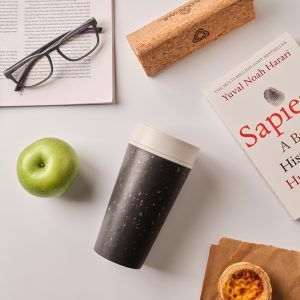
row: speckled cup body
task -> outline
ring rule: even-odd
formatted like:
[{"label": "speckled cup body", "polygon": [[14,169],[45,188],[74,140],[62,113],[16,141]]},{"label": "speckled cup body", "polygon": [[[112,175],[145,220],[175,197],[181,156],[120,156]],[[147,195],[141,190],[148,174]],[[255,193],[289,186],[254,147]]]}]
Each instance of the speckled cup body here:
[{"label": "speckled cup body", "polygon": [[141,268],[175,201],[191,169],[147,151],[129,143],[106,213],[104,219],[95,247],[96,252],[107,259],[121,265],[131,268],[137,269]]}]

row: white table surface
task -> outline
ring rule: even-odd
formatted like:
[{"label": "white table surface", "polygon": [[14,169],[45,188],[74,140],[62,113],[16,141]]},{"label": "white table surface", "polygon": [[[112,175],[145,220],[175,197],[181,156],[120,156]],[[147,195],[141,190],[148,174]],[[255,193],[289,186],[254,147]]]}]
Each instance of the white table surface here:
[{"label": "white table surface", "polygon": [[[152,300],[157,299],[172,300],[199,299],[210,245],[225,236],[300,250],[300,224],[290,220],[289,216],[201,94],[201,90],[237,64],[244,60],[284,31],[291,32],[300,43],[300,2],[296,0],[255,0],[257,20],[232,33],[183,60],[153,79],[146,77],[125,38],[127,34],[182,3],[182,0],[165,1],[157,0],[127,1],[116,0],[116,43],[117,93],[118,105],[96,106],[25,108],[13,108],[0,110],[0,278],[0,300]],[[137,271],[118,266],[97,255],[92,249],[132,130],[136,122],[144,122],[200,146],[199,158],[143,268]],[[37,139],[48,136],[60,137],[72,144],[80,156],[80,175],[76,183],[65,196],[55,199],[42,199],[33,197],[24,192],[17,181],[15,167],[17,156],[24,147]]]}]

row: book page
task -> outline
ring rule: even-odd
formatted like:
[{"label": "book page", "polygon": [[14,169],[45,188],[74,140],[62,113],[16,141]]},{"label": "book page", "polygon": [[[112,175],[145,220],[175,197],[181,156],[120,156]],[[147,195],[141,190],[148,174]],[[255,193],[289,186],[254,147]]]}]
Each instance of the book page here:
[{"label": "book page", "polygon": [[[113,25],[112,4],[111,0],[4,0],[0,0],[0,106],[64,105],[75,104],[108,103],[114,101],[113,43]],[[11,80],[4,78],[3,71],[50,41],[64,33],[74,29],[92,17],[96,18],[99,27],[103,27],[103,31],[99,34],[100,44],[96,50],[84,59],[77,61],[70,61],[61,56],[57,51],[50,52],[50,56],[53,66],[53,73],[50,79],[40,86],[24,89],[20,92],[15,91],[16,84]],[[89,35],[77,41],[77,50],[81,47],[82,51],[93,48],[95,41],[95,36],[91,39]],[[43,73],[45,78],[50,74],[51,66],[47,58],[40,60],[40,69]]]}]

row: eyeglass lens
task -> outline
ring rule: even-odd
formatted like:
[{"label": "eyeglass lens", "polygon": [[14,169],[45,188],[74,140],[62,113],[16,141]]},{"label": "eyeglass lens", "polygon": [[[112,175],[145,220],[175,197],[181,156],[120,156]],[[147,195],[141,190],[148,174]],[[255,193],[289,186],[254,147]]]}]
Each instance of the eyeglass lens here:
[{"label": "eyeglass lens", "polygon": [[61,44],[60,43],[59,49],[66,57],[72,60],[77,60],[83,57],[89,53],[97,46],[98,40],[98,36],[96,32],[92,26],[89,27],[84,29],[66,40]]},{"label": "eyeglass lens", "polygon": [[50,62],[47,57],[48,56],[40,56],[40,57],[32,59],[25,64],[14,72],[13,72],[12,76],[13,76],[15,80],[24,86],[29,87],[36,85],[42,82],[48,78],[51,74],[52,69],[51,66]]}]

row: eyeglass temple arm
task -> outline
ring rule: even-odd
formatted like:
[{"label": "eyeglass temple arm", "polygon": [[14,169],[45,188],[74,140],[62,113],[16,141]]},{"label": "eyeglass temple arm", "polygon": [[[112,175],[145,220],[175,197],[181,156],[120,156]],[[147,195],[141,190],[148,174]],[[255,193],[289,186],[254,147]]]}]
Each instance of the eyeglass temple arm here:
[{"label": "eyeglass temple arm", "polygon": [[[18,84],[16,85],[15,90],[16,91],[22,91],[23,89],[22,85],[26,80],[28,76],[28,75],[35,64],[38,60],[34,60],[27,66],[21,76]],[[29,55],[25,58],[23,59],[27,59],[26,58],[44,51],[45,50],[50,46],[65,36],[70,33],[70,31],[61,35],[48,43],[34,52]],[[102,27],[97,27],[97,32],[100,33],[104,30],[103,29]],[[79,33],[85,33],[93,30],[89,28],[88,29]]]}]

